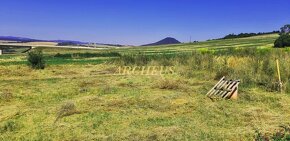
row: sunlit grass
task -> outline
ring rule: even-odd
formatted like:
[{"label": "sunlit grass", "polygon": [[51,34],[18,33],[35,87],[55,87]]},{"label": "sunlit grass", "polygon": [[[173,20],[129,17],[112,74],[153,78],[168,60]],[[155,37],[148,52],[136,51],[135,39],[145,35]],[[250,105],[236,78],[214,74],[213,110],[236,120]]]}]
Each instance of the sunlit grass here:
[{"label": "sunlit grass", "polygon": [[[141,65],[162,65],[167,64],[175,66],[176,74],[169,74],[161,76],[133,75],[112,75],[112,70],[119,68],[118,57],[105,57],[55,58],[55,54],[94,53],[102,53],[107,51],[97,51],[42,48],[46,57],[48,66],[43,70],[32,70],[26,64],[26,54],[0,56],[0,140],[253,140],[257,138],[258,132],[271,137],[285,127],[290,128],[290,93],[271,92],[262,86],[252,85],[242,82],[240,86],[238,101],[227,100],[213,101],[205,96],[206,92],[216,83],[215,78],[219,72],[217,67],[227,61],[227,66],[234,69],[235,74],[228,75],[237,78],[248,78],[254,74],[248,75],[248,70],[252,70],[255,61],[245,52],[239,50],[243,48],[258,47],[257,51],[249,49],[249,54],[257,54],[270,53],[278,56],[290,49],[276,50],[271,49],[271,43],[278,35],[269,35],[241,39],[212,41],[199,43],[130,49],[115,49],[110,51],[120,53],[123,57],[132,54],[136,56],[132,59],[138,58]],[[281,58],[283,82],[289,80],[288,62],[290,58]],[[142,59],[150,55],[153,59],[142,64]],[[230,48],[238,47],[232,50],[212,50],[212,48]],[[236,53],[235,56],[228,53],[230,52]],[[134,61],[128,65],[136,65]],[[202,55],[191,55],[197,53]]]}]

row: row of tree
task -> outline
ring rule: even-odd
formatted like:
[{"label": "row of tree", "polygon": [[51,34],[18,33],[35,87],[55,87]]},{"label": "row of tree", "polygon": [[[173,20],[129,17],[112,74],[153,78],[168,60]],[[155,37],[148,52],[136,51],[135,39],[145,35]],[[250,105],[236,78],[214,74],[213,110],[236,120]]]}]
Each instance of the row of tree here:
[{"label": "row of tree", "polygon": [[235,35],[237,34],[231,34],[227,35],[223,38],[221,39],[230,39],[239,38],[250,37],[260,35],[272,34],[276,33],[280,33],[280,31],[274,31],[270,32],[266,32],[252,33],[242,33]]},{"label": "row of tree", "polygon": [[227,35],[223,38],[220,39],[232,39],[239,38],[250,37],[260,35],[272,34],[279,33],[280,37],[274,42],[274,46],[275,48],[279,48],[290,47],[290,24],[287,24],[280,28],[280,31],[265,32],[253,33],[242,33],[235,35],[237,34],[231,34]]}]

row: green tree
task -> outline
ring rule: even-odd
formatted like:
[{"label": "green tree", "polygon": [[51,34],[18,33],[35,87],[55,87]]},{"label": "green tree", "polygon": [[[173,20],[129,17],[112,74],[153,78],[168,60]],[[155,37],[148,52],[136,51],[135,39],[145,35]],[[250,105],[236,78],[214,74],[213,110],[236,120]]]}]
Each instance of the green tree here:
[{"label": "green tree", "polygon": [[45,67],[45,62],[43,54],[41,50],[32,50],[34,51],[30,51],[28,54],[28,57],[27,58],[28,64],[31,68],[36,69],[44,69]]},{"label": "green tree", "polygon": [[286,46],[290,47],[290,37],[289,33],[287,34],[281,34],[279,38],[275,41],[274,46],[274,47],[279,48],[288,47]]}]

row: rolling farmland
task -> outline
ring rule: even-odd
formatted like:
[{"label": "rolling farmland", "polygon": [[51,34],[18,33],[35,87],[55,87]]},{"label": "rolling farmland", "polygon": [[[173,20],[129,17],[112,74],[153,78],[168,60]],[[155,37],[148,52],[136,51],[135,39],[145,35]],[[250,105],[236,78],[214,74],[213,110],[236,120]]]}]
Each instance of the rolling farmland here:
[{"label": "rolling farmland", "polygon": [[[172,45],[141,47],[113,48],[100,50],[82,49],[54,48],[48,46],[33,48],[43,50],[47,66],[44,70],[33,70],[27,66],[26,54],[22,53],[0,55],[0,140],[23,140],[27,139],[36,140],[225,140],[252,140],[267,137],[272,139],[281,133],[286,141],[290,139],[290,74],[289,69],[290,52],[289,48],[279,49],[273,49],[273,43],[279,34],[272,34],[245,38],[218,40],[212,40],[203,42]],[[205,96],[208,92],[222,76],[241,80],[238,100],[212,100]],[[151,66],[169,66],[174,67],[174,73],[159,75],[146,74],[142,75],[125,73],[117,76],[116,71],[123,66],[143,66],[147,68]],[[280,60],[282,80],[284,85],[282,94],[276,90],[277,74],[275,66],[275,58]]]}]

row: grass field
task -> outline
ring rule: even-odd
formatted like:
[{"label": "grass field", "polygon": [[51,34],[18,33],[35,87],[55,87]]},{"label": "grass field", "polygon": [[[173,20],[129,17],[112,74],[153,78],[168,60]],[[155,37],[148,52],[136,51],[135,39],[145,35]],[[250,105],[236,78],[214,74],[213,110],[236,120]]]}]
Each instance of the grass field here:
[{"label": "grass field", "polygon": [[[151,47],[99,50],[70,49],[60,48],[42,48],[47,62],[47,67],[43,70],[32,70],[26,64],[26,54],[0,55],[0,140],[134,140],[256,140],[290,140],[290,74],[289,70],[290,64],[290,54],[289,49],[272,49],[273,43],[278,35],[270,35],[228,40],[215,40],[197,43]],[[241,81],[238,100],[217,100],[213,101],[204,95],[214,86],[218,78],[224,75]],[[123,65],[130,66],[174,66],[174,73],[161,75],[114,75],[117,69]],[[280,59],[282,79],[284,85],[282,93],[276,91],[275,83],[277,79],[275,64],[275,58]]]}]

